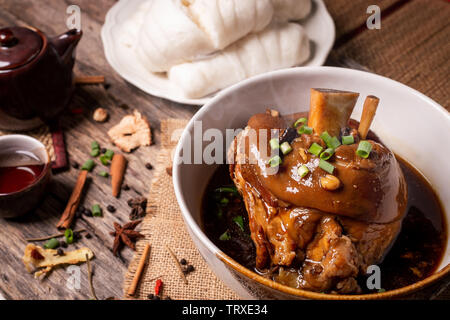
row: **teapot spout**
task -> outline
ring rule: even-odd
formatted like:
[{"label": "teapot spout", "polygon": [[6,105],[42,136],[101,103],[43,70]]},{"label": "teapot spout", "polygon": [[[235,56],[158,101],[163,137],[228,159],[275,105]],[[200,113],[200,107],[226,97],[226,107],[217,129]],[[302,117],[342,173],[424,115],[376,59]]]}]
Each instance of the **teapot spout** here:
[{"label": "teapot spout", "polygon": [[52,43],[61,59],[69,63],[73,59],[75,49],[82,36],[82,30],[72,29],[64,33],[51,39],[50,42]]}]

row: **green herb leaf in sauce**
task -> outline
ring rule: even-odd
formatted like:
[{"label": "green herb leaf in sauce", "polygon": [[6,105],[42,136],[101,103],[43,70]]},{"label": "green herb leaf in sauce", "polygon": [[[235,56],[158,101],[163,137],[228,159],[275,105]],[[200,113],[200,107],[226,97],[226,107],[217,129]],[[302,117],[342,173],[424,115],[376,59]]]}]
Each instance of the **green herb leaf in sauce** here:
[{"label": "green herb leaf in sauce", "polygon": [[237,216],[233,218],[233,220],[239,227],[243,232],[244,230],[244,226],[243,217],[241,216]]},{"label": "green herb leaf in sauce", "polygon": [[231,238],[231,237],[228,232],[228,230],[224,232],[219,238],[219,240],[224,241],[230,240]]}]

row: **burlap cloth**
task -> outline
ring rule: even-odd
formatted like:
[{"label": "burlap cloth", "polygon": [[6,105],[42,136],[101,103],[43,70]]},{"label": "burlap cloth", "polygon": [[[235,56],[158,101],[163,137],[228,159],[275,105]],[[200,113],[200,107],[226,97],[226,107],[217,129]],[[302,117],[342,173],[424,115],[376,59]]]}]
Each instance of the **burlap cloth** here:
[{"label": "burlap cloth", "polygon": [[30,136],[40,141],[45,146],[50,157],[51,161],[53,161],[56,159],[55,150],[54,151],[52,136],[50,130],[47,126],[42,126],[38,128],[30,131],[22,132],[17,132],[2,130],[0,130],[0,136],[12,134],[21,134]]},{"label": "burlap cloth", "polygon": [[[150,189],[148,200],[147,214],[140,227],[140,232],[144,234],[145,238],[137,243],[137,250],[130,264],[124,280],[124,297],[129,298],[126,293],[132,281],[146,243],[151,243],[150,258],[142,276],[140,284],[133,299],[147,299],[148,295],[154,292],[155,278],[160,276],[164,284],[163,295],[169,296],[173,299],[238,299],[237,295],[222,283],[209,268],[197,250],[188,233],[184,224],[174,191],[171,177],[165,170],[171,163],[171,154],[178,141],[179,134],[188,122],[184,120],[169,119],[161,122],[162,144],[155,168],[155,174]],[[187,275],[188,285],[184,284],[174,261],[167,249],[166,245],[173,250],[179,260],[183,258],[195,267],[195,271]]]}]

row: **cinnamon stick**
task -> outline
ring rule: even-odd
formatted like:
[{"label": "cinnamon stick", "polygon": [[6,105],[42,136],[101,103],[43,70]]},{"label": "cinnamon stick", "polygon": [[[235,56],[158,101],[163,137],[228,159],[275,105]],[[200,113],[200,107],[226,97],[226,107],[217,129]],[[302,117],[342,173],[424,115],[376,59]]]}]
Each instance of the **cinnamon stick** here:
[{"label": "cinnamon stick", "polygon": [[79,175],[75,186],[72,193],[67,205],[57,225],[58,228],[62,228],[66,229],[70,227],[75,216],[76,211],[79,205],[81,199],[82,193],[87,177],[88,172],[85,170],[81,170]]},{"label": "cinnamon stick", "polygon": [[111,164],[111,170],[110,175],[111,173],[112,195],[117,198],[120,192],[127,163],[127,161],[125,157],[121,154],[115,154],[113,157]]},{"label": "cinnamon stick", "polygon": [[360,123],[358,128],[358,132],[361,138],[361,139],[365,139],[367,135],[374,117],[379,103],[379,98],[375,96],[371,95],[370,95],[368,96],[367,96],[363,106],[363,109],[361,118]]},{"label": "cinnamon stick", "polygon": [[75,80],[75,84],[103,84],[105,81],[105,77],[103,76],[76,76],[74,82]]},{"label": "cinnamon stick", "polygon": [[151,245],[147,243],[145,247],[142,255],[137,269],[132,282],[128,290],[127,294],[130,296],[134,296],[136,292],[136,290],[140,282],[141,277],[147,261],[149,256]]}]

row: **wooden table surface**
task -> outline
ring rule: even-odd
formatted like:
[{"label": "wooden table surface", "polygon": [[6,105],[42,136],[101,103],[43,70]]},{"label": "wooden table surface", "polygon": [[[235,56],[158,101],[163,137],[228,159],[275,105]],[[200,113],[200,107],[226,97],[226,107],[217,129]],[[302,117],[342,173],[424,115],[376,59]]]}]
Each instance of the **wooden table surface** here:
[{"label": "wooden table surface", "polygon": [[[97,257],[92,262],[94,269],[94,285],[99,298],[115,297],[121,299],[123,277],[133,253],[129,248],[123,249],[121,259],[111,253],[112,238],[109,234],[115,221],[121,224],[128,221],[129,209],[126,202],[130,197],[147,194],[153,172],[145,168],[145,164],[155,162],[160,142],[160,120],[167,118],[190,118],[199,109],[148,95],[123,80],[109,65],[104,56],[100,32],[107,11],[116,2],[112,0],[87,1],[49,0],[0,0],[0,27],[12,25],[32,25],[53,36],[65,32],[66,9],[69,4],[78,4],[82,12],[82,28],[85,34],[78,47],[75,71],[76,75],[104,75],[111,86],[107,89],[99,85],[78,87],[70,108],[83,108],[84,113],[77,115],[67,112],[61,119],[70,162],[83,163],[89,156],[91,140],[96,140],[103,146],[118,151],[109,141],[107,134],[108,129],[136,107],[149,119],[153,133],[153,146],[142,147],[127,156],[129,162],[125,182],[131,187],[131,191],[123,191],[119,199],[112,198],[109,180],[93,174],[82,204],[88,207],[98,202],[104,207],[110,204],[118,208],[115,214],[104,211],[104,218],[83,217],[77,220],[75,228],[86,228],[93,237],[89,239],[83,237],[76,246],[86,246],[92,249]],[[367,18],[366,9],[373,1],[352,1],[352,6],[345,0],[325,0],[337,26],[337,40],[327,64],[366,69],[396,79],[421,91],[449,109],[450,101],[448,89],[450,69],[449,26],[449,7],[446,1],[424,1],[382,0],[377,2],[382,11],[382,30],[367,30],[364,26]],[[32,275],[26,272],[21,260],[26,243],[25,238],[49,235],[57,232],[55,225],[64,209],[76,180],[78,171],[72,168],[67,171],[55,174],[46,197],[36,212],[18,220],[0,220],[0,294],[7,299],[90,299],[86,265],[81,265],[81,287],[70,289],[67,283],[70,276],[63,267],[55,270],[43,281],[35,280]],[[419,38],[415,36],[416,30],[403,30],[401,37],[395,36],[399,21],[396,17],[409,17],[412,11],[417,23],[425,22],[433,15],[435,24],[426,28],[426,34]],[[99,106],[106,108],[110,115],[110,120],[102,125],[92,121],[92,112]],[[440,43],[441,52],[426,61],[420,60],[427,51],[426,46],[433,46],[444,38],[448,40]],[[418,65],[416,69],[394,73],[391,63],[398,62],[405,66]],[[391,50],[390,41],[405,41],[408,50]],[[383,60],[372,52],[383,52],[383,45],[390,56]],[[368,37],[376,37],[378,41],[364,41]],[[123,104],[129,105],[129,111],[121,108]]]}]

